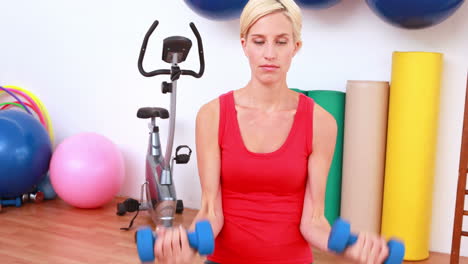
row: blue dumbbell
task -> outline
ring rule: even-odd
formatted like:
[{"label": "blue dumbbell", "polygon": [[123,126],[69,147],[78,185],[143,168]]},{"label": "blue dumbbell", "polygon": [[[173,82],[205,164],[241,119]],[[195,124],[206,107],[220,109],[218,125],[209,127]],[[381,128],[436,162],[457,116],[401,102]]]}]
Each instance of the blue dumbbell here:
[{"label": "blue dumbbell", "polygon": [[[201,221],[196,223],[195,232],[187,233],[190,246],[199,252],[200,255],[208,255],[214,252],[214,237],[212,229],[209,221]],[[139,257],[142,262],[151,262],[155,260],[154,251],[154,247],[157,236],[155,235],[150,227],[146,227],[139,229],[136,233],[136,240]]]},{"label": "blue dumbbell", "polygon": [[[350,232],[350,224],[342,219],[337,219],[333,225],[329,238],[328,243],[328,247],[330,250],[339,254],[343,252],[349,246],[353,245],[357,241],[358,237]],[[402,264],[405,253],[405,247],[403,243],[399,241],[395,240],[390,240],[387,244],[389,252],[388,256],[384,263],[385,264]]]},{"label": "blue dumbbell", "polygon": [[22,205],[22,201],[20,197],[16,197],[18,198],[5,200],[0,200],[1,205],[4,206],[13,206],[20,207]]},{"label": "blue dumbbell", "polygon": [[40,191],[38,191],[34,193],[29,193],[23,194],[21,198],[23,203],[29,202],[40,203],[44,200],[44,193]]}]

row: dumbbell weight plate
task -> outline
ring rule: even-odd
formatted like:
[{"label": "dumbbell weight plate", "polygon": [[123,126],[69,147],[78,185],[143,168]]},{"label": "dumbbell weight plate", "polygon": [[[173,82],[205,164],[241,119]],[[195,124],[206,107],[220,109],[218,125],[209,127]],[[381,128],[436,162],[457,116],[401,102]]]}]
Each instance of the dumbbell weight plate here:
[{"label": "dumbbell weight plate", "polygon": [[405,253],[405,248],[404,244],[400,241],[396,240],[389,240],[387,244],[390,253],[386,260],[385,260],[384,264],[402,263]]},{"label": "dumbbell weight plate", "polygon": [[208,255],[214,252],[214,236],[211,225],[208,221],[200,221],[196,223],[196,232],[188,233],[188,238],[190,243],[192,247],[196,247],[200,255]]},{"label": "dumbbell weight plate", "polygon": [[39,191],[37,192],[36,193],[36,194],[34,202],[37,203],[41,203],[44,199],[44,193],[40,191]]},{"label": "dumbbell weight plate", "polygon": [[153,235],[152,229],[149,227],[143,227],[138,230],[135,235],[136,242],[137,246],[137,249],[139,257],[142,262],[151,262],[155,260],[154,251],[155,238]]}]

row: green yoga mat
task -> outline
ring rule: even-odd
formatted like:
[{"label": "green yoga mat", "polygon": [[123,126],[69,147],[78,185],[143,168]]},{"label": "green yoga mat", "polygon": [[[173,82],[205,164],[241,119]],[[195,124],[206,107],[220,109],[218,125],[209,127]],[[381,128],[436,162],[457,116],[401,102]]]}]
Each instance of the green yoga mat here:
[{"label": "green yoga mat", "polygon": [[331,114],[333,115],[336,120],[338,128],[335,150],[328,177],[325,198],[325,215],[331,226],[340,215],[341,194],[342,174],[343,147],[344,125],[345,101],[345,93],[340,91],[318,90],[307,91],[296,89],[291,89],[297,92],[302,93],[314,99],[315,102]]},{"label": "green yoga mat", "polygon": [[325,215],[331,226],[340,214],[341,194],[342,172],[343,148],[344,124],[345,102],[345,93],[338,91],[315,90],[308,92],[308,96],[314,99],[315,102],[331,114],[333,115],[336,120],[338,128],[335,150],[328,177],[325,198]]}]

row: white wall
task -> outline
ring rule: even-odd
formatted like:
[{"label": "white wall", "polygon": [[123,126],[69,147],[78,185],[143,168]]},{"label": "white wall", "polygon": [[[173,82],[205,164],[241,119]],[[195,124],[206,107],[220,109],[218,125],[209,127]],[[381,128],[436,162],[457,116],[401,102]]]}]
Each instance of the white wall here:
[{"label": "white wall", "polygon": [[[93,131],[107,136],[120,147],[125,156],[127,177],[121,194],[138,197],[139,188],[144,179],[144,158],[147,141],[147,123],[136,118],[137,108],[144,106],[169,106],[169,96],[160,94],[160,82],[167,79],[162,77],[146,78],[140,75],[137,69],[137,58],[144,35],[153,21],[158,18],[160,24],[148,47],[145,65],[147,69],[167,67],[160,59],[163,38],[174,35],[183,35],[195,41],[188,24],[194,21],[202,34],[206,57],[206,71],[201,80],[183,76],[179,82],[177,127],[175,145],[187,144],[194,148],[194,129],[196,112],[202,104],[227,91],[243,86],[249,80],[249,68],[238,41],[238,20],[220,22],[205,19],[192,12],[182,0],[125,1],[121,0],[81,1],[29,1],[23,0],[11,1],[1,0],[2,19],[0,25],[0,84],[22,86],[37,94],[46,105],[50,113],[58,142],[78,132]],[[458,168],[459,152],[468,57],[468,4],[463,5],[457,13],[443,23],[427,29],[414,31],[401,29],[388,25],[373,14],[363,1],[345,1],[337,6],[322,11],[304,10],[304,47],[293,63],[288,80],[290,86],[308,90],[312,89],[345,90],[346,80],[390,80],[392,51],[430,51],[441,52],[445,55],[439,130],[434,199],[431,250],[443,252],[450,252]],[[200,191],[195,154],[189,165],[178,165],[174,170],[177,192],[187,207],[198,208],[200,200]],[[198,69],[198,59],[194,47],[187,62],[182,64],[183,68]],[[465,240],[462,244],[462,254],[468,256],[468,245]],[[167,124],[162,123],[163,143],[166,138]]]}]

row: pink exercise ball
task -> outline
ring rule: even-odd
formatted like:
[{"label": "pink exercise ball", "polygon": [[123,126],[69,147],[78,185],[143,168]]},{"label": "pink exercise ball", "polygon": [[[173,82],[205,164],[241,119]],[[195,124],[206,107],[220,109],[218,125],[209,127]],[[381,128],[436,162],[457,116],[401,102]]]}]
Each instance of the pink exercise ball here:
[{"label": "pink exercise ball", "polygon": [[123,183],[125,171],[124,163],[122,155],[116,145],[109,139],[101,135],[94,133],[80,133],[65,139],[56,149],[53,154],[50,165],[50,180],[59,197],[63,199],[66,203],[79,208],[98,208],[110,202],[118,193]]}]

